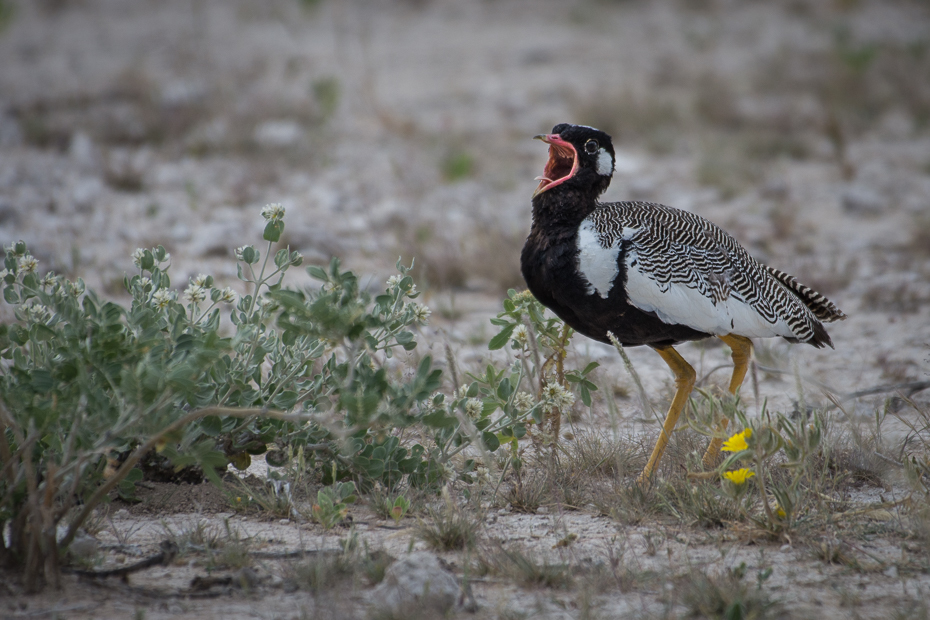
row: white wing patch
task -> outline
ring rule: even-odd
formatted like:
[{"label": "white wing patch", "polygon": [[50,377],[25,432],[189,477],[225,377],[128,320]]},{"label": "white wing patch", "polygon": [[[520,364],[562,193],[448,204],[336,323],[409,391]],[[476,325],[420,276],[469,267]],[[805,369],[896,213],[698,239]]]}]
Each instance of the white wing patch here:
[{"label": "white wing patch", "polygon": [[723,300],[717,301],[707,297],[698,290],[683,283],[661,283],[641,271],[638,267],[637,253],[634,247],[628,249],[625,258],[627,278],[625,287],[630,303],[642,311],[653,312],[665,323],[685,325],[699,331],[716,335],[735,333],[748,337],[772,337],[777,336],[796,337],[786,321],[780,318],[775,324],[770,323],[749,304],[731,294]]},{"label": "white wing patch", "polygon": [[599,294],[602,298],[606,299],[614,285],[615,280],[619,273],[618,256],[622,239],[630,236],[639,229],[623,229],[623,235],[612,244],[605,247],[591,220],[585,220],[579,228],[578,237],[578,268],[579,272],[586,282],[587,295]]}]

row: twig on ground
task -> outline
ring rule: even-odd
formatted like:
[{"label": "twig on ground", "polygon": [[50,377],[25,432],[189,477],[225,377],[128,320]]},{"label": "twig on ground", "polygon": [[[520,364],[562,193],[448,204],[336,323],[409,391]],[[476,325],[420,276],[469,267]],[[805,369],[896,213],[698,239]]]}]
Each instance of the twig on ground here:
[{"label": "twig on ground", "polygon": [[131,565],[114,569],[99,571],[71,569],[69,571],[82,577],[95,578],[119,577],[125,580],[131,573],[137,572],[156,565],[169,565],[174,559],[178,552],[178,546],[172,540],[164,540],[160,545],[161,552],[144,559]]}]

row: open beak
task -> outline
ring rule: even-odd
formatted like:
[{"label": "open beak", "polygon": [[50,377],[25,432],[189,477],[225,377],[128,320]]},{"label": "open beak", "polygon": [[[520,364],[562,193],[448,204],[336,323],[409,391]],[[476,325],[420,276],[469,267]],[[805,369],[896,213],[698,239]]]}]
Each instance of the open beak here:
[{"label": "open beak", "polygon": [[534,193],[533,197],[564,182],[574,176],[578,169],[578,160],[576,150],[570,143],[563,140],[559,134],[541,134],[533,137],[549,144],[549,158],[542,175],[535,178],[540,182]]}]

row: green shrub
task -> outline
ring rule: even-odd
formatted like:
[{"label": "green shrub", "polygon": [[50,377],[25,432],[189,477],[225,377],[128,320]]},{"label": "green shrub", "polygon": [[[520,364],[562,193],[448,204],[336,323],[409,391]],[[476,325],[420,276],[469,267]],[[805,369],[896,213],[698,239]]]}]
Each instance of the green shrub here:
[{"label": "green shrub", "polygon": [[[324,283],[319,290],[295,291],[281,287],[286,270],[302,263],[302,256],[286,248],[271,253],[284,228],[284,207],[270,205],[264,209],[266,253],[248,245],[236,250],[239,276],[255,293],[239,298],[230,288],[217,289],[211,276],[199,275],[180,294],[170,288],[170,257],[163,247],[136,250],[132,258],[139,272],[124,279],[132,300],[128,308],[100,298],[80,281],[36,273],[38,264],[22,241],[7,248],[2,277],[4,301],[15,306],[16,321],[0,328],[0,532],[9,523],[12,537],[0,545],[0,561],[25,568],[26,589],[38,590],[41,576],[58,585],[58,548],[68,546],[80,525],[113,490],[130,497],[140,476],[136,463],[154,448],[178,467],[196,464],[216,483],[229,462],[243,469],[272,443],[305,449],[310,467],[319,467],[325,478],[356,479],[366,486],[378,480],[391,487],[407,476],[423,486],[439,481],[444,466],[420,445],[401,447],[392,432],[418,422],[446,430],[449,421],[433,412],[441,374],[425,356],[408,379],[384,365],[397,349],[411,350],[417,345],[410,327],[429,318],[428,308],[408,301],[418,295],[406,268],[398,264],[400,271],[374,299],[359,288],[357,275],[342,271],[335,259],[327,270],[312,266],[309,273]],[[56,540],[56,528],[65,519],[69,526],[64,539]],[[222,307],[231,308],[229,327],[220,319]]]}]

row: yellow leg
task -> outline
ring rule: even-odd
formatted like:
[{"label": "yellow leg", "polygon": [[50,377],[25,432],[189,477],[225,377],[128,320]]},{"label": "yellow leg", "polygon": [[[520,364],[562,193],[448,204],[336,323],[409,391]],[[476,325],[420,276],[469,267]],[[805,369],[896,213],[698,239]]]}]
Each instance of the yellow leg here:
[{"label": "yellow leg", "polygon": [[640,484],[647,482],[652,476],[663,453],[668,443],[682,411],[687,402],[695,382],[696,376],[694,369],[670,346],[655,349],[671,369],[675,376],[675,381],[677,389],[666,417],[663,428],[652,453],[645,467],[638,480]]},{"label": "yellow leg", "polygon": [[[748,338],[731,334],[719,337],[731,348],[734,368],[728,390],[731,394],[735,395],[739,389],[745,377],[752,352],[752,343]],[[724,417],[717,430],[717,437],[713,438],[704,455],[703,463],[706,470],[714,467],[716,459],[723,442],[722,434],[726,430],[729,420]]]}]

